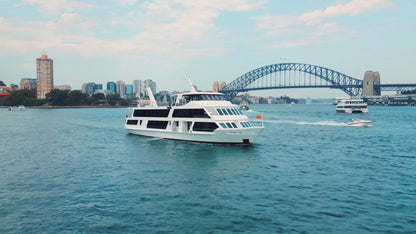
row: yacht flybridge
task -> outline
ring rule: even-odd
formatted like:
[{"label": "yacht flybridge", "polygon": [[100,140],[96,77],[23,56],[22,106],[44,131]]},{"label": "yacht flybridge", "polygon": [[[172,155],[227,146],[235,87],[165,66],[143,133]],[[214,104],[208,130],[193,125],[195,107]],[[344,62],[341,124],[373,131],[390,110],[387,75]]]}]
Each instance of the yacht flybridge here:
[{"label": "yacht flybridge", "polygon": [[132,108],[131,114],[126,117],[125,129],[131,134],[176,140],[211,143],[234,144],[252,144],[258,136],[264,129],[263,122],[254,122],[249,120],[247,116],[243,114],[239,107],[224,99],[224,95],[220,93],[204,92],[198,92],[191,82],[191,91],[186,93],[177,94],[173,96],[172,104],[168,106],[158,106],[150,89],[147,90],[150,97],[150,105],[143,107],[139,106]]}]

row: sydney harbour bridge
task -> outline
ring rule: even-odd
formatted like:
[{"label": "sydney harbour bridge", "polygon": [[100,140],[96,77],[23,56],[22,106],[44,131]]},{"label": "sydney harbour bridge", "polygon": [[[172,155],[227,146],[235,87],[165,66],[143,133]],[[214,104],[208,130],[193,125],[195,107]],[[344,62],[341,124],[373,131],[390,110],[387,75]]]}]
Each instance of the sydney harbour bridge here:
[{"label": "sydney harbour bridge", "polygon": [[238,93],[243,92],[259,90],[276,89],[320,88],[340,89],[350,96],[379,96],[382,91],[402,91],[416,89],[416,83],[412,84],[381,84],[379,72],[366,72],[363,80],[358,79],[328,68],[309,64],[297,63],[278,63],[260,67],[244,74],[228,84],[219,91],[226,95],[227,100],[234,98]]}]

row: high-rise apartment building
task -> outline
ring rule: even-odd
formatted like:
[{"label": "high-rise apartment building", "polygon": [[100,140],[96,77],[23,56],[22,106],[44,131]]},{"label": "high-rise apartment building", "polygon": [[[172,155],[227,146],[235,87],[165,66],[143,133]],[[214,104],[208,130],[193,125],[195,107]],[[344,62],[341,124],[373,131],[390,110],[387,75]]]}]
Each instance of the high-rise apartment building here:
[{"label": "high-rise apartment building", "polygon": [[81,91],[82,93],[86,93],[90,96],[91,96],[97,93],[103,93],[104,91],[102,90],[103,86],[102,84],[97,84],[93,82],[88,82],[90,83],[84,83],[82,86]]},{"label": "high-rise apartment building", "polygon": [[133,86],[132,84],[128,84],[124,87],[126,87],[126,97],[129,99],[133,98]]},{"label": "high-rise apartment building", "polygon": [[126,98],[126,86],[124,81],[117,81],[117,94],[119,94],[121,98],[124,98],[122,99]]},{"label": "high-rise apartment building", "polygon": [[41,57],[36,59],[37,69],[37,99],[42,99],[46,98],[46,94],[50,92],[53,88],[54,87],[53,82],[53,60],[48,58],[49,57],[45,54],[44,53]]},{"label": "high-rise apartment building", "polygon": [[116,94],[117,92],[117,87],[116,83],[111,81],[112,82],[107,82],[107,94]]},{"label": "high-rise apartment building", "polygon": [[141,94],[143,93],[142,90],[142,84],[141,80],[133,80],[133,92],[136,98],[140,98],[144,95]]},{"label": "high-rise apartment building", "polygon": [[150,79],[146,79],[143,83],[143,87],[145,95],[145,96],[149,96],[147,92],[147,91],[148,86],[151,90],[154,96],[155,94],[156,96],[156,83]]}]

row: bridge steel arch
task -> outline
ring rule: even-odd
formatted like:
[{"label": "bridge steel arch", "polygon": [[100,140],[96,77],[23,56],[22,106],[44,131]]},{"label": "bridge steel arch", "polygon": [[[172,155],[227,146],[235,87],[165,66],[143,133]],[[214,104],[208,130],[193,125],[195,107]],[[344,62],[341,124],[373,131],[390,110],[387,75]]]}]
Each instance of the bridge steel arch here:
[{"label": "bridge steel arch", "polygon": [[[244,74],[225,86],[225,87],[222,91],[225,95],[227,100],[230,100],[235,97],[238,93],[253,90],[272,89],[295,88],[322,88],[324,87],[338,89],[342,90],[350,96],[355,96],[359,95],[362,89],[363,81],[352,77],[331,69],[319,66],[309,64],[297,63],[279,63],[265,66],[258,68]],[[297,71],[309,74],[327,82],[329,85],[313,84],[309,79],[309,85],[304,84],[302,85],[290,86],[292,85],[287,86],[261,87],[253,88],[247,87],[255,81],[273,73],[283,72],[281,71]]]}]

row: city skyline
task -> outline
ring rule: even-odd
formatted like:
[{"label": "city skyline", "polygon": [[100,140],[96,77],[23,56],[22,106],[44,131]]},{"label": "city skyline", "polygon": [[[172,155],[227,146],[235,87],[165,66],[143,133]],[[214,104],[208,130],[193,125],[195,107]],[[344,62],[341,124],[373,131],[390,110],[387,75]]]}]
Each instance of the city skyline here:
[{"label": "city skyline", "polygon": [[82,85],[81,92],[89,94],[90,96],[94,94],[101,93],[107,96],[108,95],[119,94],[122,99],[130,98],[128,99],[137,98],[141,98],[149,95],[146,90],[148,86],[154,95],[157,93],[156,88],[156,83],[150,79],[145,80],[133,80],[131,84],[126,82],[122,80],[116,81],[118,82],[110,81],[106,82],[105,84],[92,82],[85,83]]},{"label": "city skyline", "polygon": [[[141,2],[133,0],[117,1],[43,1],[3,1],[0,5],[3,10],[0,16],[0,52],[2,79],[6,84],[17,83],[24,77],[37,77],[34,59],[44,52],[54,60],[54,84],[59,85],[68,84],[74,89],[80,89],[83,83],[92,82],[105,84],[110,81],[151,79],[158,83],[158,90],[189,90],[187,79],[188,74],[200,90],[211,90],[214,81],[229,83],[244,73],[265,65],[283,62],[299,62],[327,67],[362,80],[366,71],[378,71],[382,83],[416,83],[412,68],[416,61],[416,46],[413,42],[416,38],[416,28],[413,13],[416,8],[416,2],[409,0],[398,1],[384,0],[344,0],[332,1],[322,0],[312,1],[308,0],[292,2],[259,0],[223,1],[151,1]],[[280,90],[249,92],[262,95],[322,98],[346,95],[340,90],[302,89],[298,90]]]}]

